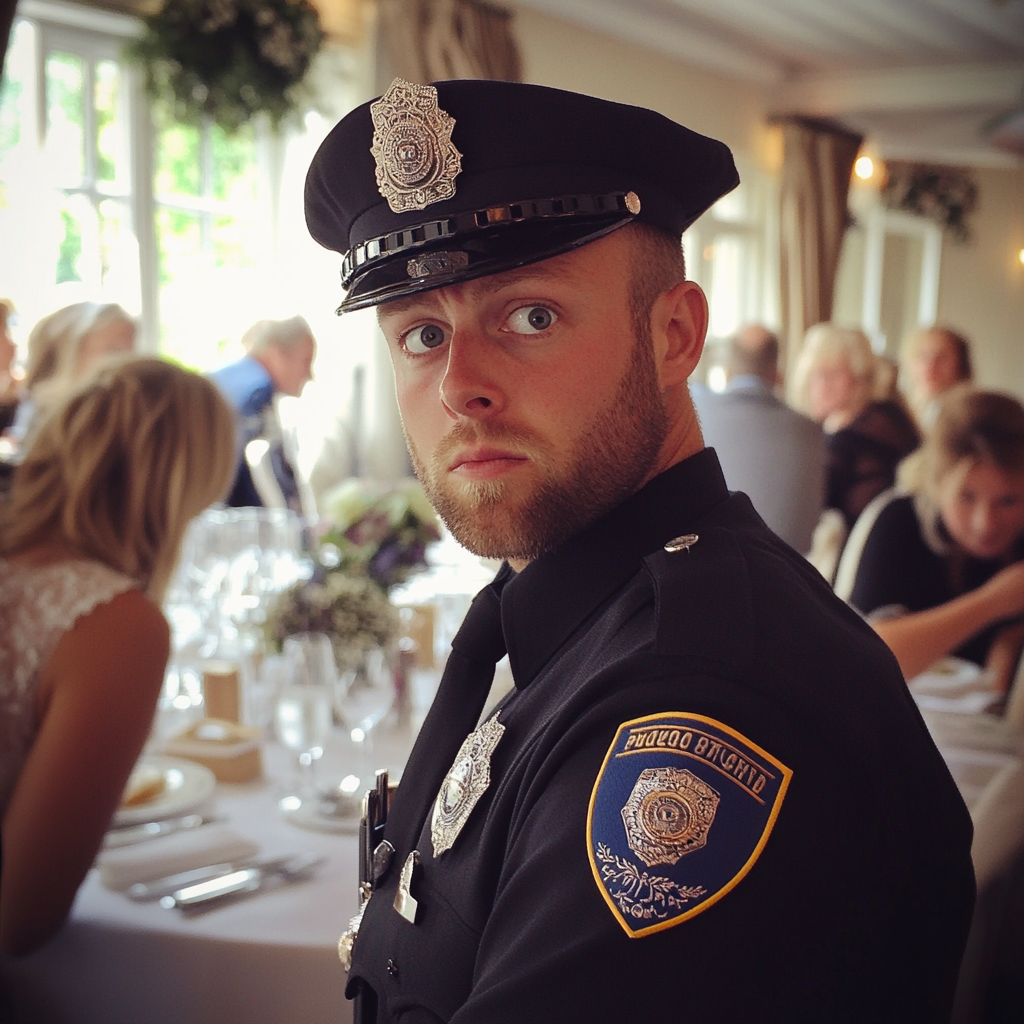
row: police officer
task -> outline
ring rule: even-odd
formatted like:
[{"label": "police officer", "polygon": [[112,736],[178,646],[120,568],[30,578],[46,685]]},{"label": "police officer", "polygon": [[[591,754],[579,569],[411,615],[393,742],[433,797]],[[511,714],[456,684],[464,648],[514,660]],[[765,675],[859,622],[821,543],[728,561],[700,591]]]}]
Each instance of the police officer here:
[{"label": "police officer", "polygon": [[[383,97],[349,114],[324,141],[307,178],[306,219],[315,239],[342,254],[343,311],[375,304],[395,367],[398,396],[414,465],[432,501],[463,545],[507,564],[475,601],[455,641],[440,691],[411,756],[374,858],[375,884],[351,951],[348,995],[360,995],[362,1019],[391,1022],[946,1020],[974,900],[969,816],[886,648],[803,561],[765,527],[744,495],[728,493],[714,452],[704,447],[685,383],[700,355],[707,324],[706,297],[684,274],[681,232],[738,181],[728,148],[646,110],[530,85],[458,80],[427,88],[396,81]],[[477,725],[495,660],[508,651],[516,687],[495,713]]]}]

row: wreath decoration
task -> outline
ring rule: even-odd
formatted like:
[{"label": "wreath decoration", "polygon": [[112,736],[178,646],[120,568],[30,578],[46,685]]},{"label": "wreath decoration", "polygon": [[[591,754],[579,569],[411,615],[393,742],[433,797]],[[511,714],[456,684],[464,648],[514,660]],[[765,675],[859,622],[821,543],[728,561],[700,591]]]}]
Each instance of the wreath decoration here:
[{"label": "wreath decoration", "polygon": [[144,18],[145,34],[128,47],[128,56],[144,67],[146,92],[153,100],[168,102],[174,119],[195,124],[208,116],[229,132],[235,131],[258,114],[266,114],[276,129],[300,101],[297,88],[324,39],[316,9],[306,0],[166,0],[159,12]]},{"label": "wreath decoration", "polygon": [[958,167],[919,164],[899,161],[886,162],[887,180],[882,193],[886,207],[925,217],[932,220],[950,232],[956,241],[964,243],[970,240],[971,234],[967,218],[977,204],[978,188],[970,173]]}]

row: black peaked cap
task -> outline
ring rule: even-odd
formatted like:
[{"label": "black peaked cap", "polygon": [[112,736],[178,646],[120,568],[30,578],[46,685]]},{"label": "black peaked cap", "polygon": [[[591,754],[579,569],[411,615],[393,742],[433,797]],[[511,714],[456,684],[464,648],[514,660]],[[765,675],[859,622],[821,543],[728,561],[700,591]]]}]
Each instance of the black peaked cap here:
[{"label": "black peaked cap", "polygon": [[[342,283],[348,291],[339,313],[544,259],[590,241],[637,219],[677,237],[710,206],[740,182],[731,154],[724,144],[694,132],[653,111],[547,87],[485,80],[457,80],[435,83],[437,107],[455,120],[449,138],[461,157],[461,169],[449,176],[455,192],[419,208],[394,212],[378,186],[371,102],[361,105],[339,122],[322,143],[310,166],[305,185],[305,210],[308,229],[318,243],[343,255]],[[386,101],[396,88],[421,89],[396,82],[385,96]]]}]

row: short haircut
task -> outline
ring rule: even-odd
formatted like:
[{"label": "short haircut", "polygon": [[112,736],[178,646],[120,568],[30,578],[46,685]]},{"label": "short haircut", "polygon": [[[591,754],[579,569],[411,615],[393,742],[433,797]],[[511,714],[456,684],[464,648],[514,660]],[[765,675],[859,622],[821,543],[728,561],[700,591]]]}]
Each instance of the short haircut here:
[{"label": "short haircut", "polygon": [[224,497],[235,467],[235,427],[233,413],[213,383],[199,375],[155,358],[124,358],[101,366],[44,421],[20,466],[15,470],[11,495],[0,519],[0,551],[8,555],[48,541],[62,540],[85,555],[135,579],[154,599],[159,600],[171,576],[188,522],[212,502]]},{"label": "short haircut", "polygon": [[251,326],[242,336],[241,343],[248,355],[256,357],[272,348],[277,348],[284,352],[292,352],[307,339],[312,339],[313,335],[308,323],[301,315],[282,320],[261,320]]},{"label": "short haircut", "polygon": [[754,329],[755,325],[749,325],[730,339],[728,357],[728,370],[731,376],[756,376],[765,380],[774,381],[778,370],[779,341],[778,336],[766,329],[757,328],[763,331],[763,338],[759,344],[754,346],[743,344],[742,337],[745,332]]},{"label": "short haircut", "polygon": [[651,311],[657,298],[686,278],[686,266],[681,240],[658,228],[639,222],[635,222],[619,229],[630,234],[633,243],[629,287],[630,314],[635,338],[639,339],[650,333]]},{"label": "short haircut", "polygon": [[864,332],[855,328],[846,328],[827,322],[814,325],[807,332],[795,368],[793,390],[796,406],[803,411],[809,410],[808,382],[812,371],[822,362],[840,356],[845,358],[865,400],[869,400],[874,393],[876,370],[876,359],[869,340]]}]

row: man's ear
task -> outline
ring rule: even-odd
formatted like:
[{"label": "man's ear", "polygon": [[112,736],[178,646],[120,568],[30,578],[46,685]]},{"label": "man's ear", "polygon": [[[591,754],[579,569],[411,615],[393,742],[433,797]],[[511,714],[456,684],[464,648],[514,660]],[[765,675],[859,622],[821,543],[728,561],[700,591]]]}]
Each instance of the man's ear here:
[{"label": "man's ear", "polygon": [[661,389],[684,384],[696,366],[703,351],[709,317],[707,299],[701,288],[694,281],[682,281],[656,298],[651,313],[651,330]]}]

